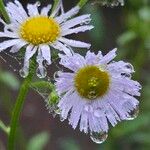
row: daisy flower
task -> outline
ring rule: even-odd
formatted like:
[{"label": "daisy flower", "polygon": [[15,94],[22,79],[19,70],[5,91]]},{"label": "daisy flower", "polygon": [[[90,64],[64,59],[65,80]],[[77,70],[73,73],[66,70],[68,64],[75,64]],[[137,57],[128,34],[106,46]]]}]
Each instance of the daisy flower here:
[{"label": "daisy flower", "polygon": [[65,36],[75,33],[84,32],[93,28],[94,26],[88,25],[91,19],[89,14],[79,16],[73,18],[79,11],[79,5],[73,8],[67,12],[65,12],[62,4],[62,0],[59,0],[58,4],[55,9],[51,9],[51,4],[39,10],[39,3],[32,4],[28,4],[27,7],[28,12],[27,13],[19,1],[15,0],[15,3],[10,2],[7,4],[6,9],[10,17],[11,24],[5,23],[0,17],[0,23],[2,23],[4,27],[4,31],[0,33],[0,37],[7,38],[4,42],[0,43],[0,52],[6,50],[7,48],[11,48],[10,51],[11,53],[15,53],[22,49],[20,48],[26,48],[24,59],[24,65],[21,71],[22,76],[26,77],[28,75],[29,65],[29,61],[36,53],[37,57],[37,61],[38,65],[37,74],[40,78],[45,77],[46,73],[45,68],[43,64],[44,60],[49,66],[51,63],[51,48],[57,49],[67,54],[70,52],[70,47],[89,48],[90,44],[75,40],[66,38]]},{"label": "daisy flower", "polygon": [[[79,125],[80,131],[91,134],[91,139],[96,142],[99,143],[103,142],[107,137],[107,133],[109,128],[109,124],[115,126],[119,121],[124,120],[131,120],[135,118],[137,114],[138,110],[138,106],[139,102],[134,96],[140,96],[139,90],[141,89],[140,84],[136,81],[131,80],[131,74],[135,71],[131,64],[121,61],[116,62],[112,61],[116,56],[116,48],[107,54],[103,56],[99,51],[97,55],[89,51],[87,53],[85,57],[82,56],[76,53],[68,56],[66,55],[60,55],[61,61],[59,63],[71,71],[69,72],[58,72],[58,77],[54,80],[56,80],[56,88],[59,95],[60,99],[58,106],[61,112],[61,118],[69,120],[69,124],[71,124],[74,129]],[[99,136],[100,140],[96,141],[98,139],[94,136]]]}]

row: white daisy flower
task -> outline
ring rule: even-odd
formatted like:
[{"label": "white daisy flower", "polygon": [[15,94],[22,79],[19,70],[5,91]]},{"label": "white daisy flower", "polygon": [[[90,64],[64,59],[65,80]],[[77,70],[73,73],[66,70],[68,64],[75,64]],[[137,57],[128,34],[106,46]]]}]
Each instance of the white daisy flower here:
[{"label": "white daisy flower", "polygon": [[67,12],[64,12],[63,6],[62,4],[62,0],[60,0],[54,11],[51,10],[51,4],[41,9],[41,11],[38,10],[39,3],[31,4],[27,4],[28,14],[18,0],[14,0],[16,1],[14,3],[10,2],[7,5],[6,9],[10,17],[11,24],[5,23],[1,18],[0,21],[4,26],[4,31],[0,33],[0,37],[9,38],[0,44],[0,52],[6,50],[7,48],[11,48],[10,53],[14,53],[18,52],[21,48],[25,47],[26,49],[24,60],[24,66],[22,70],[23,75],[25,78],[28,74],[29,66],[29,61],[34,54],[37,53],[37,62],[39,66],[37,72],[39,77],[43,77],[46,75],[44,66],[43,65],[43,61],[46,61],[48,65],[51,64],[51,48],[57,49],[66,53],[70,53],[70,49],[67,47],[89,48],[90,44],[66,38],[64,36],[75,33],[84,32],[93,28],[94,27],[90,25],[86,25],[91,21],[90,15],[88,14],[72,18],[74,16],[79,12],[79,5],[73,8]]},{"label": "white daisy flower", "polygon": [[[106,134],[102,134],[103,133],[107,133],[109,128],[109,123],[114,127],[118,121],[125,120],[130,120],[134,118],[136,114],[134,113],[137,109],[139,102],[134,96],[140,96],[139,89],[140,91],[141,87],[139,83],[135,81],[131,80],[131,74],[134,70],[131,64],[122,61],[114,62],[116,61],[111,62],[116,56],[116,48],[104,56],[99,52],[96,56],[93,52],[88,51],[85,58],[79,54],[75,53],[69,56],[65,55],[60,55],[61,59],[60,64],[72,71],[68,72],[58,72],[58,77],[54,80],[56,80],[56,88],[58,93],[60,97],[60,101],[58,105],[60,109],[62,118],[66,120],[68,116],[69,123],[75,129],[79,123],[80,131],[87,133],[101,133],[101,142],[107,137]],[[91,138],[94,140],[94,137]]]}]

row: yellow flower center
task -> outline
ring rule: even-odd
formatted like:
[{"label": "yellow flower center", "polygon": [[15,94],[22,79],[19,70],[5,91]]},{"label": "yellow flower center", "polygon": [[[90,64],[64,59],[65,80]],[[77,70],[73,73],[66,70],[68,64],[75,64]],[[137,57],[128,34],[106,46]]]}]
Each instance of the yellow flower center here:
[{"label": "yellow flower center", "polygon": [[77,91],[80,95],[81,96],[87,99],[92,100],[102,96],[106,93],[109,87],[110,81],[109,75],[105,70],[104,72],[101,68],[94,66],[88,66],[83,68],[78,71],[75,77],[74,83]]},{"label": "yellow flower center", "polygon": [[37,45],[47,43],[52,43],[56,41],[60,34],[60,27],[58,23],[52,18],[50,18],[43,16],[40,16],[36,17],[30,18],[22,24],[20,30],[20,34],[21,38],[22,38],[32,44]]}]

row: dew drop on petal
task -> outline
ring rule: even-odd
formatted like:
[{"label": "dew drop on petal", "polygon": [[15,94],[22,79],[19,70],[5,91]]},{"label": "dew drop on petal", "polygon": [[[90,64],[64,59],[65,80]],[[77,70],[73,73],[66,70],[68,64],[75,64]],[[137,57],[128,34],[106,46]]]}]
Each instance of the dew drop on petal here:
[{"label": "dew drop on petal", "polygon": [[87,96],[89,99],[96,99],[97,97],[97,95],[95,91],[90,91]]},{"label": "dew drop on petal", "polygon": [[36,4],[37,7],[40,7],[41,6],[41,2],[39,1],[37,1]]},{"label": "dew drop on petal", "polygon": [[126,66],[126,68],[132,70],[130,71],[134,72],[134,68],[129,62]]},{"label": "dew drop on petal", "polygon": [[21,77],[26,78],[27,77],[29,73],[28,69],[23,68],[21,69],[20,69],[19,73]]},{"label": "dew drop on petal", "polygon": [[89,24],[91,20],[86,20],[88,21],[84,22],[85,24]]},{"label": "dew drop on petal", "polygon": [[121,74],[123,77],[130,78],[131,78],[131,74],[127,73],[123,73]]},{"label": "dew drop on petal", "polygon": [[54,76],[54,80],[58,78],[61,72],[62,71],[56,71],[53,76]]},{"label": "dew drop on petal", "polygon": [[98,118],[102,117],[104,115],[104,111],[103,110],[99,108],[100,109],[95,110],[94,112],[94,116]]},{"label": "dew drop on petal", "polygon": [[46,68],[42,66],[43,67],[38,67],[36,71],[36,75],[40,78],[45,78],[47,74],[47,72]]},{"label": "dew drop on petal", "polygon": [[62,122],[66,119],[64,118],[63,118],[60,114],[60,121]]},{"label": "dew drop on petal", "polygon": [[85,106],[84,109],[86,112],[93,112],[93,107],[92,106],[88,104],[88,105]]},{"label": "dew drop on petal", "polygon": [[125,120],[133,120],[137,118],[139,113],[139,106],[136,107],[136,108],[129,113],[129,117]]},{"label": "dew drop on petal", "polygon": [[95,143],[97,144],[101,144],[101,143],[105,142],[108,136],[107,132],[102,132],[98,133],[96,132],[92,132],[90,136],[91,140]]}]

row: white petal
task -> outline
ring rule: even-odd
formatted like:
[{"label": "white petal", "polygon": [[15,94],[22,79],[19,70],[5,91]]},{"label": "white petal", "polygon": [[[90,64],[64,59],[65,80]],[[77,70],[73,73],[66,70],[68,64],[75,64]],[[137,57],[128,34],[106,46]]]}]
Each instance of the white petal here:
[{"label": "white petal", "polygon": [[109,64],[108,64],[107,68],[111,73],[111,74],[115,76],[116,75],[120,75],[121,73],[125,73],[130,74],[134,72],[135,72],[133,67],[130,63],[122,62],[124,61],[119,61],[117,62],[113,62]]},{"label": "white petal", "polygon": [[67,47],[65,46],[67,45],[62,44],[62,43],[58,41],[56,42],[50,46],[55,47],[53,48],[60,50],[58,51],[63,51],[65,54],[70,55],[71,54],[71,50]]},{"label": "white petal", "polygon": [[80,32],[84,32],[88,30],[90,30],[94,28],[94,26],[90,25],[92,26],[88,25],[90,26],[86,25],[85,26],[81,26],[76,28],[64,30],[62,30],[62,36],[70,35],[71,34],[75,33],[76,34]]},{"label": "white petal", "polygon": [[20,23],[21,23],[28,17],[24,17],[21,10],[20,10],[18,6],[11,2],[8,3],[6,8],[8,12],[10,15],[12,21],[15,22],[15,20]]},{"label": "white petal", "polygon": [[76,53],[72,56],[66,55],[59,55],[59,56],[61,59],[60,64],[69,69],[73,71],[77,71],[79,69],[83,67],[85,67],[86,63],[84,57]]},{"label": "white petal", "polygon": [[77,94],[76,92],[74,96],[75,97],[71,97],[74,99],[74,104],[71,111],[70,115],[69,122],[75,130],[75,128],[76,128],[80,119],[82,111],[83,111],[83,108],[86,102],[87,101],[83,101]]},{"label": "white petal", "polygon": [[61,116],[62,117],[65,119],[67,118],[69,112],[73,105],[75,101],[76,100],[72,97],[74,97],[73,91],[71,88],[61,99],[59,102],[58,106],[60,109],[61,111],[62,109]]},{"label": "white petal", "polygon": [[88,133],[88,114],[84,112],[83,111],[81,115],[80,125],[80,129],[81,133],[83,131],[86,133]]},{"label": "white petal", "polygon": [[67,12],[58,17],[55,18],[57,22],[58,21],[60,23],[61,23],[65,21],[69,18],[70,18],[78,13],[80,9],[78,6],[77,6],[73,8]]},{"label": "white petal", "polygon": [[19,39],[14,39],[12,40],[5,41],[1,43],[0,44],[0,52],[8,48],[13,46],[14,45],[15,45],[20,42],[22,41]]},{"label": "white petal", "polygon": [[28,18],[28,16],[26,12],[21,3],[17,0],[15,0],[16,5],[17,5],[19,10],[22,15],[22,16],[24,19]]},{"label": "white petal", "polygon": [[0,32],[0,37],[4,37],[13,38],[18,38],[20,37],[16,34],[11,32],[4,33],[6,32]]},{"label": "white petal", "polygon": [[51,63],[51,51],[49,46],[47,45],[42,45],[40,46],[43,58],[44,58],[50,66]]},{"label": "white petal", "polygon": [[82,25],[86,23],[91,21],[90,14],[86,14],[88,15],[84,15],[77,17],[76,17],[67,21],[61,25],[61,27],[63,31],[70,28],[74,27],[74,26],[82,24]]},{"label": "white petal", "polygon": [[106,64],[113,60],[116,56],[116,53],[117,49],[116,48],[114,49],[108,53],[104,56],[103,57],[100,61],[100,64]]},{"label": "white petal", "polygon": [[48,13],[51,9],[52,5],[49,5],[45,7],[41,10],[41,15],[48,16]]},{"label": "white petal", "polygon": [[33,4],[28,4],[27,7],[29,16],[32,16],[30,17],[34,16],[39,15],[37,3]]},{"label": "white petal", "polygon": [[4,32],[7,33],[11,33],[12,32],[14,34],[18,34],[19,36],[19,32],[20,24],[16,23],[13,22],[12,24],[8,24],[4,26]]},{"label": "white petal", "polygon": [[66,92],[71,89],[74,85],[74,74],[72,73],[63,73],[59,72],[58,74],[59,78],[54,79],[57,81],[56,84],[58,94],[61,95],[61,94]]},{"label": "white petal", "polygon": [[73,47],[84,48],[90,48],[91,44],[90,44],[83,42],[69,39],[62,37],[58,39],[60,40],[60,41],[68,45]]},{"label": "white petal", "polygon": [[11,48],[10,52],[12,53],[16,53],[17,52],[23,47],[28,44],[28,43],[24,41],[20,41],[22,42],[18,43]]},{"label": "white petal", "polygon": [[90,65],[98,65],[100,60],[101,60],[102,56],[102,54],[100,50],[96,56],[94,53],[93,53],[89,51],[88,51],[85,57],[86,61],[87,64]]},{"label": "white petal", "polygon": [[32,45],[28,45],[26,49],[24,60],[24,65],[23,70],[28,73],[29,71],[28,72],[29,68],[30,62],[29,62],[31,57],[34,55],[37,50],[37,49],[36,45],[35,47]]},{"label": "white petal", "polygon": [[34,55],[37,50],[37,46],[34,47],[33,45],[28,45],[26,49],[25,57],[25,61],[26,59],[27,61]]}]

